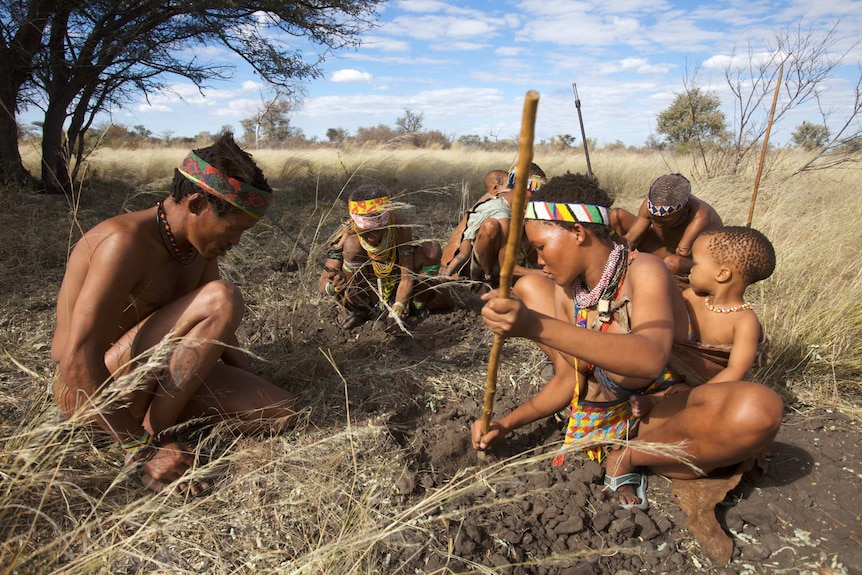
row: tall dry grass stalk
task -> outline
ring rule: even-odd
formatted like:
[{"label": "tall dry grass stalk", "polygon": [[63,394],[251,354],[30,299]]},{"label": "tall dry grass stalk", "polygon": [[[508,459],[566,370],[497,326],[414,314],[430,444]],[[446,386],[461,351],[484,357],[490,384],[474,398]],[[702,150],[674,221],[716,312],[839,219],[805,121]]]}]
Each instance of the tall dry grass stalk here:
[{"label": "tall dry grass stalk", "polygon": [[[349,340],[336,355],[307,346],[307,336],[280,320],[301,301],[325,304],[314,286],[325,239],[345,214],[345,191],[353,180],[372,177],[388,185],[399,199],[414,205],[425,236],[445,240],[464,207],[482,193],[481,181],[487,170],[512,166],[512,154],[387,149],[353,152],[329,149],[293,152],[261,150],[253,153],[279,192],[272,214],[311,249],[311,256],[299,259],[293,242],[265,220],[225,259],[224,272],[247,292],[249,331],[243,332],[243,342],[263,355],[274,378],[289,376],[310,390],[303,398],[313,411],[293,430],[280,436],[235,438],[219,427],[196,435],[202,460],[217,459],[194,472],[221,474],[219,486],[210,497],[185,502],[141,492],[138,482],[123,473],[121,450],[78,425],[62,420],[45,392],[53,368],[47,357],[53,325],[52,308],[70,243],[106,214],[105,205],[141,208],[164,190],[186,150],[100,150],[91,160],[90,173],[126,184],[85,190],[73,201],[21,197],[0,214],[0,261],[0,344],[0,526],[0,573],[358,573],[397,572],[418,535],[444,559],[452,552],[439,527],[465,510],[457,507],[464,497],[542,471],[552,453],[504,461],[481,469],[469,467],[420,499],[406,499],[393,488],[410,462],[385,421],[389,414],[353,420],[348,406],[348,381],[374,377],[411,390],[411,400],[434,409],[473,384],[480,395],[486,339],[469,339],[476,369],[452,373],[435,364],[369,368],[356,360]],[[854,193],[859,175],[839,168],[787,178],[795,161],[786,155],[774,158],[760,188],[752,225],[772,239],[779,257],[775,275],[747,292],[772,339],[773,360],[754,377],[781,391],[792,407],[830,407],[860,418],[862,358],[862,280],[855,257],[862,238],[862,199]],[[691,172],[686,158],[597,150],[591,156],[594,172],[622,206],[635,212],[653,178],[667,172]],[[728,225],[746,223],[754,174],[694,182],[694,194],[715,206]],[[586,169],[582,155],[537,153],[535,160],[550,175]],[[264,273],[293,258],[304,264],[296,282],[274,281]],[[535,348],[523,343],[533,356],[510,369],[509,377],[539,379]],[[342,378],[344,398],[319,397],[318,382]],[[546,564],[577,560],[574,555],[542,559]],[[488,567],[474,565],[476,572],[492,572]]]}]

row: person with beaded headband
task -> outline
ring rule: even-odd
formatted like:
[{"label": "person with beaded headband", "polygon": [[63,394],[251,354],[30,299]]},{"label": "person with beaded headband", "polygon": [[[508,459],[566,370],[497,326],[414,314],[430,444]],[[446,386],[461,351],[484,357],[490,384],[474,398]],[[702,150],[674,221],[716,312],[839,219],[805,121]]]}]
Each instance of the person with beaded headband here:
[{"label": "person with beaded headband", "polygon": [[[146,487],[159,492],[175,481],[191,495],[204,494],[211,486],[210,480],[184,481],[185,473],[195,465],[194,449],[170,436],[172,426],[183,421],[225,422],[237,432],[278,431],[293,422],[295,397],[254,373],[248,357],[239,350],[236,332],[244,312],[244,302],[237,287],[220,278],[218,262],[263,215],[272,198],[272,190],[251,156],[238,147],[228,132],[210,146],[190,152],[174,175],[170,196],[150,208],[110,217],[85,233],[72,250],[58,295],[51,355],[57,366],[51,394],[64,417],[79,422],[92,422],[115,439],[126,453],[126,465],[134,469]],[[166,351],[164,361],[150,358],[155,349]],[[141,375],[137,368],[155,361],[153,368]]]},{"label": "person with beaded headband", "polygon": [[[486,434],[477,420],[471,429],[473,448],[483,450],[521,426],[555,414],[570,405],[572,411],[566,435],[605,461],[605,483],[621,505],[646,507],[645,474],[637,472],[641,468],[676,478],[694,478],[699,473],[678,459],[653,449],[641,449],[622,440],[636,436],[642,443],[682,444],[691,462],[703,472],[740,462],[758,453],[777,433],[784,406],[778,395],[761,385],[743,381],[723,382],[673,394],[657,403],[643,420],[632,416],[628,395],[654,392],[668,384],[668,361],[674,339],[686,339],[688,319],[681,291],[674,287],[670,273],[661,260],[651,254],[631,252],[613,241],[609,221],[610,198],[595,180],[577,173],[553,178],[533,196],[526,209],[525,232],[547,277],[528,275],[515,282],[512,298],[500,298],[495,290],[485,295],[482,316],[487,327],[498,336],[531,338],[550,357],[555,373],[536,395],[512,411],[491,422]],[[562,465],[564,450],[554,462]]]},{"label": "person with beaded headband", "polygon": [[615,208],[610,211],[612,226],[625,245],[632,249],[652,253],[662,258],[673,275],[687,276],[691,267],[691,252],[694,241],[702,231],[723,226],[722,220],[714,208],[691,193],[691,183],[682,174],[674,173],[661,176],[654,181],[640,207],[637,216],[622,208]]},{"label": "person with beaded headband", "polygon": [[[692,251],[693,263],[689,277],[689,286],[683,293],[691,322],[695,342],[710,352],[710,356],[718,356],[717,351],[724,351],[721,360],[709,365],[712,371],[703,377],[706,384],[744,379],[747,373],[763,354],[766,337],[757,315],[744,296],[747,286],[772,276],[776,262],[774,247],[764,234],[754,229],[742,226],[729,226],[703,232],[695,241]],[[658,398],[658,394],[650,397],[632,396],[633,411],[638,416],[646,414]],[[665,396],[689,388],[691,382],[672,385],[661,395]]]},{"label": "person with beaded headband", "polygon": [[441,254],[440,244],[432,239],[414,243],[412,227],[402,214],[398,214],[386,188],[378,183],[366,183],[358,186],[351,192],[348,202],[349,216],[336,231],[332,239],[318,283],[321,292],[333,298],[350,312],[343,324],[344,329],[352,329],[381,314],[385,314],[387,331],[394,334],[401,332],[404,318],[411,314],[452,309],[452,300],[445,288],[431,285],[430,279],[438,274]]},{"label": "person with beaded headband", "polygon": [[[484,179],[486,193],[477,200],[453,231],[442,254],[440,276],[458,278],[469,261],[470,278],[496,286],[505,256],[511,215],[511,202],[514,194],[515,176],[514,171],[491,170]],[[540,272],[535,266],[535,253],[526,242],[524,244],[513,272],[514,277]],[[546,182],[546,176],[542,169],[533,162],[527,185],[527,196]]]}]

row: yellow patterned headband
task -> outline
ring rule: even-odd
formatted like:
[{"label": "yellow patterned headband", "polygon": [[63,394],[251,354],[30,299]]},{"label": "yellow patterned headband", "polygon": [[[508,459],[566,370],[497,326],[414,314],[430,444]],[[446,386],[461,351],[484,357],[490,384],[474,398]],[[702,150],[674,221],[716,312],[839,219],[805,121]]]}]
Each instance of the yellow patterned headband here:
[{"label": "yellow patterned headband", "polygon": [[389,209],[390,205],[390,200],[388,196],[381,196],[381,197],[365,200],[355,201],[353,200],[349,201],[349,213],[352,215],[365,215],[376,214]]},{"label": "yellow patterned headband", "polygon": [[350,200],[348,204],[350,217],[359,231],[367,231],[380,228],[386,226],[389,222],[389,218],[390,200],[388,196],[381,196],[381,197],[358,201]]}]

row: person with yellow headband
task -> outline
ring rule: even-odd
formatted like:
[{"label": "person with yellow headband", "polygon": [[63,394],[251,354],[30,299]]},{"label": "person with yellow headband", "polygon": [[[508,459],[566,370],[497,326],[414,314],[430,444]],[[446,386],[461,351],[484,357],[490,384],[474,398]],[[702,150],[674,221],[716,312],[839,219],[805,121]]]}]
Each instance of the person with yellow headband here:
[{"label": "person with yellow headband", "polygon": [[379,183],[360,184],[350,195],[348,201],[349,217],[334,234],[318,284],[321,292],[332,297],[349,311],[349,315],[342,325],[346,329],[351,329],[379,316],[386,317],[386,329],[391,333],[399,333],[403,327],[403,320],[411,314],[451,309],[452,305],[451,297],[442,286],[431,286],[431,278],[437,274],[440,265],[441,249],[438,242],[431,240],[414,243],[411,226],[401,214],[397,215],[387,190]]},{"label": "person with yellow headband", "polygon": [[[492,333],[507,337],[522,337],[535,341],[554,364],[554,374],[538,393],[517,408],[491,422],[486,432],[478,419],[471,428],[473,448],[484,450],[516,429],[570,407],[564,448],[553,463],[563,465],[566,452],[577,446],[605,464],[605,486],[623,507],[646,508],[646,470],[673,478],[688,479],[755,457],[775,437],[783,416],[783,402],[776,393],[763,385],[745,381],[721,381],[674,393],[658,401],[644,418],[634,417],[629,397],[635,394],[652,394],[666,388],[674,380],[668,364],[674,340],[683,341],[689,332],[689,318],[683,297],[662,260],[648,253],[632,252],[612,239],[609,214],[611,200],[592,178],[577,173],[553,178],[534,194],[525,212],[525,232],[547,276],[527,275],[515,282],[512,298],[499,298],[496,290],[484,295],[483,320]],[[647,448],[660,445],[682,448],[687,462],[668,450]],[[638,445],[624,441],[637,436]]]},{"label": "person with yellow headband", "polygon": [[282,429],[294,419],[295,397],[252,372],[249,360],[238,348],[236,332],[244,312],[244,302],[237,287],[220,278],[218,262],[264,214],[272,198],[272,189],[250,155],[238,147],[228,132],[210,146],[190,152],[175,173],[170,195],[150,208],[119,215],[103,221],[84,234],[71,253],[57,299],[56,326],[50,355],[57,365],[51,393],[64,418],[83,423],[94,423],[123,447],[127,464],[150,490],[161,491],[173,483],[193,496],[204,493],[212,486],[208,480],[184,481],[185,473],[195,465],[194,449],[170,436],[172,426],[183,421],[224,422],[239,433]]},{"label": "person with yellow headband", "polygon": [[713,207],[692,194],[690,181],[681,174],[674,173],[661,176],[654,181],[640,207],[637,216],[622,208],[613,208],[610,214],[612,226],[625,245],[632,249],[652,253],[661,258],[674,276],[687,276],[692,266],[692,249],[694,242],[702,232],[722,227],[722,220]]},{"label": "person with yellow headband", "polygon": [[[505,258],[515,181],[514,171],[492,170],[485,176],[484,183],[487,192],[477,200],[453,231],[443,251],[440,275],[457,279],[466,271],[471,280],[480,280],[493,287],[498,287],[499,274]],[[532,273],[541,273],[535,266],[535,253],[524,240],[519,259],[513,271],[513,277],[518,277]],[[528,195],[543,185],[546,180],[545,172],[533,162],[527,184]]]}]

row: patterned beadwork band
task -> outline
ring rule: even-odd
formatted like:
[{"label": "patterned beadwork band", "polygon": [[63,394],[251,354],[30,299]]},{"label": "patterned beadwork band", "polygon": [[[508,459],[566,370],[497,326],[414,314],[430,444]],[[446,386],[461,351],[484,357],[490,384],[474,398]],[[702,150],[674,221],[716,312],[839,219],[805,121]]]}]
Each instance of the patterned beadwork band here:
[{"label": "patterned beadwork band", "polygon": [[530,201],[526,208],[525,219],[589,223],[599,224],[609,226],[610,222],[608,208],[603,206],[577,203],[555,203],[539,201]]},{"label": "patterned beadwork band", "polygon": [[349,200],[348,204],[350,216],[353,221],[356,228],[360,231],[368,231],[386,226],[389,222],[389,216],[390,200],[388,196],[381,197],[358,201]]},{"label": "patterned beadwork band", "polygon": [[[546,183],[546,179],[538,174],[531,174],[527,181],[527,191],[532,192],[537,190]],[[508,175],[507,188],[512,189],[515,187],[516,177],[514,169]]]},{"label": "patterned beadwork band", "polygon": [[679,211],[688,203],[689,196],[674,206],[656,206],[648,196],[647,199],[647,206],[650,213],[655,216],[662,217],[670,215]]},{"label": "patterned beadwork band", "polygon": [[222,199],[245,212],[259,219],[264,215],[272,199],[272,192],[261,190],[225,174],[217,168],[211,165],[192,152],[183,161],[179,170],[185,177],[207,192]]}]

